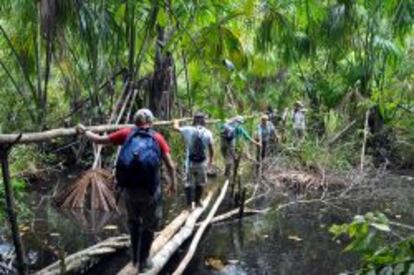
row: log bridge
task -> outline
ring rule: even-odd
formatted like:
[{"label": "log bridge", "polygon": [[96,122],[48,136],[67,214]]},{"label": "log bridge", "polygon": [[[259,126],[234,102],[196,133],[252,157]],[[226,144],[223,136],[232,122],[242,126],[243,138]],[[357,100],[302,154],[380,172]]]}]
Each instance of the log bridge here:
[{"label": "log bridge", "polygon": [[[40,132],[9,134],[0,134],[0,156],[2,164],[3,183],[5,188],[6,206],[9,221],[11,225],[13,239],[17,254],[18,266],[19,273],[28,275],[28,271],[20,236],[18,231],[17,216],[15,212],[14,198],[11,185],[8,157],[9,153],[13,146],[20,144],[35,143],[48,141],[52,139],[64,137],[74,136],[78,134],[76,127],[60,128]],[[197,209],[190,214],[181,214],[162,232],[154,243],[151,252],[156,262],[155,269],[148,274],[157,274],[168,261],[175,251],[186,239],[190,237],[196,225],[197,220],[202,214],[207,207],[213,194],[209,194],[201,207]],[[49,274],[76,273],[80,272],[96,262],[96,259],[100,256],[109,254],[129,246],[129,240],[124,236],[109,239],[92,247],[74,254],[41,270],[36,274]],[[113,131],[128,127],[131,128],[135,126],[134,124],[106,124],[102,125],[87,126],[86,129],[97,133],[101,133]],[[223,198],[228,186],[227,180],[217,201],[218,205],[212,206],[214,211],[210,213],[207,219],[201,225],[199,229],[201,233],[197,234],[198,242],[206,227],[213,218],[218,206]],[[176,272],[175,274],[181,274],[190,260],[197,244],[195,244],[183,263]],[[168,126],[172,124],[172,121],[157,121],[152,124],[156,127]],[[128,274],[131,270],[131,266],[126,266],[120,274]],[[218,119],[209,119],[206,124],[213,124],[223,121]],[[191,121],[191,118],[182,118],[178,121],[183,122]],[[247,119],[256,117],[258,115],[254,114],[246,117]],[[176,237],[171,238],[173,234],[181,228]],[[171,242],[174,244],[169,246],[165,242]],[[166,253],[165,248],[172,246]],[[162,255],[154,254],[159,250]],[[185,226],[181,227],[185,221]]]}]

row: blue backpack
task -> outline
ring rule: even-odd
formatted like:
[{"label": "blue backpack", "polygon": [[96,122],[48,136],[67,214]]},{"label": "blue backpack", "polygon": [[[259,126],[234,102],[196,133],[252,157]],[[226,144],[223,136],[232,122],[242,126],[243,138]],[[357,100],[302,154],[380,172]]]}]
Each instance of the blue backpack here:
[{"label": "blue backpack", "polygon": [[116,177],[118,185],[122,187],[129,187],[138,186],[147,189],[152,195],[156,191],[159,183],[159,169],[161,162],[161,151],[158,143],[154,136],[154,131],[150,129],[145,129],[135,128],[127,138],[121,149],[116,166]]}]

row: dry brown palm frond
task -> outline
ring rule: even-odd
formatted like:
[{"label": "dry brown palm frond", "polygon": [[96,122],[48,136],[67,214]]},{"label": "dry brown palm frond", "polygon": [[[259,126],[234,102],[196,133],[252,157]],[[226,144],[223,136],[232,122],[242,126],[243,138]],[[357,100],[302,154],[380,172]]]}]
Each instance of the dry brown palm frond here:
[{"label": "dry brown palm frond", "polygon": [[63,208],[83,208],[83,207],[108,211],[115,210],[117,207],[115,198],[113,177],[110,172],[102,169],[92,169],[87,171],[75,182],[64,188],[55,198],[57,205]]}]

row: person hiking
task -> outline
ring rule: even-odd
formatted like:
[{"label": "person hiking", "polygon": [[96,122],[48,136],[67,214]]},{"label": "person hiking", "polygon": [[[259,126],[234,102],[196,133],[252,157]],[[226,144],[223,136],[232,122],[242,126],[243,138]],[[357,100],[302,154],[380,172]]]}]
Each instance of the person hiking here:
[{"label": "person hiking", "polygon": [[244,122],[244,118],[241,116],[236,116],[228,121],[227,123],[223,124],[220,131],[221,141],[221,152],[225,162],[225,176],[228,177],[230,176],[230,172],[234,164],[237,157],[236,154],[236,150],[239,142],[242,138],[260,147],[262,145],[253,139],[247,132],[242,125]]},{"label": "person hiking", "polygon": [[294,104],[294,108],[292,117],[293,121],[293,128],[295,137],[297,141],[301,140],[304,136],[306,127],[305,114],[304,106],[303,106],[302,102],[298,101],[297,100]]},{"label": "person hiking", "polygon": [[122,145],[116,167],[116,175],[117,185],[120,189],[122,198],[124,199],[128,218],[128,224],[131,240],[131,260],[135,267],[139,264],[138,269],[140,273],[151,268],[152,263],[149,257],[150,250],[154,237],[154,233],[160,223],[162,212],[162,193],[160,181],[160,169],[161,161],[164,162],[169,172],[170,182],[167,189],[167,193],[174,193],[176,189],[175,172],[174,164],[171,158],[169,146],[162,135],[152,129],[153,115],[151,111],[147,109],[139,109],[134,116],[135,128],[124,128],[108,135],[99,135],[89,131],[81,124],[77,126],[78,132],[84,133],[88,139],[98,144],[105,144]]},{"label": "person hiking", "polygon": [[260,124],[258,125],[257,132],[257,136],[259,141],[261,145],[261,148],[259,148],[257,156],[257,161],[259,161],[263,160],[266,156],[267,155],[271,139],[272,140],[276,140],[277,138],[276,133],[276,129],[273,123],[269,121],[269,119],[268,115],[262,115],[261,118]]},{"label": "person hiking", "polygon": [[[193,118],[193,126],[184,126],[180,127],[178,119],[173,121],[173,129],[181,134],[184,139],[186,145],[186,149],[185,172],[186,176],[185,185],[185,191],[187,206],[191,211],[194,207],[194,202],[197,207],[201,205],[200,201],[203,191],[203,187],[207,182],[207,171],[212,171],[212,166],[214,153],[212,132],[205,127],[205,115],[199,111]],[[207,150],[208,152],[208,158],[207,155]]]}]

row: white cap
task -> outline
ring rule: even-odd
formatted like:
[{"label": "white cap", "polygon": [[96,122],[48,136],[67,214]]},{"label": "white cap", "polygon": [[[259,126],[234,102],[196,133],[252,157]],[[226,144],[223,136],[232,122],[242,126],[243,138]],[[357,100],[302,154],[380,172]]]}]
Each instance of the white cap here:
[{"label": "white cap", "polygon": [[238,123],[243,124],[245,120],[244,119],[243,117],[239,115],[239,116],[234,117],[233,120],[233,121]]}]

